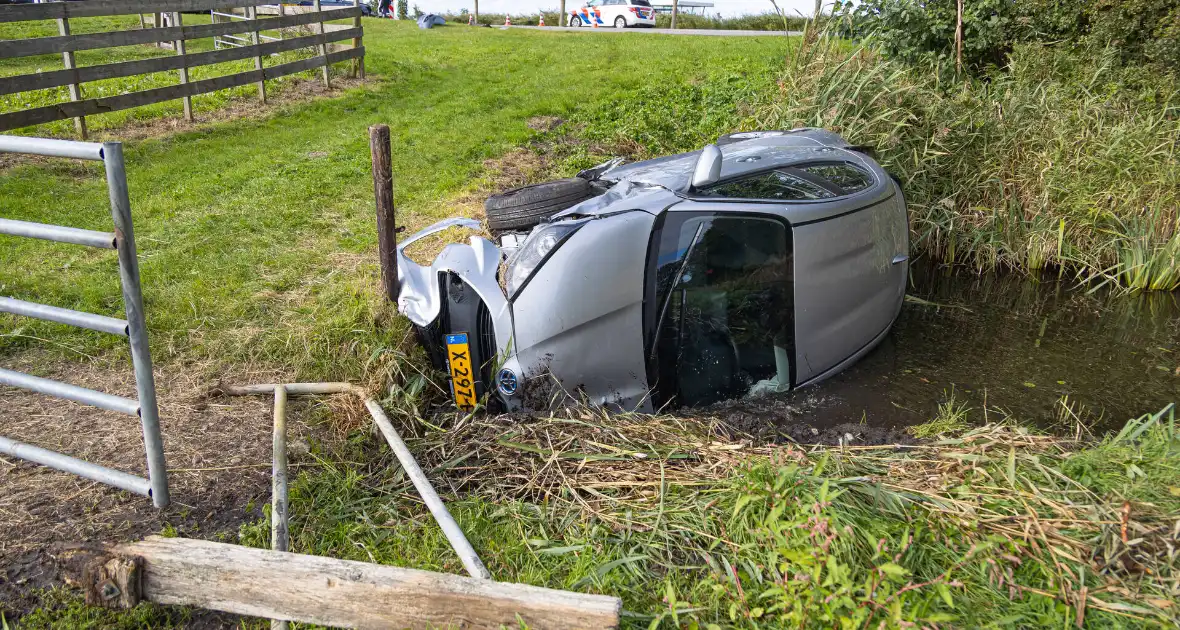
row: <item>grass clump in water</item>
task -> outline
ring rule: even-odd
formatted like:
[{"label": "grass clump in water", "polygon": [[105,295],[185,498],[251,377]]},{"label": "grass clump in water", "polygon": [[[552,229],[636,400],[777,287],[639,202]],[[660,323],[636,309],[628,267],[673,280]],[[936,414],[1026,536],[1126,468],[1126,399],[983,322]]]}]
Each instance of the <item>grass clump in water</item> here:
[{"label": "grass clump in water", "polygon": [[968,413],[972,410],[964,403],[960,403],[956,401],[953,387],[944,401],[938,405],[936,418],[928,422],[908,427],[907,431],[916,438],[923,439],[933,438],[948,433],[962,431],[968,427],[967,419]]}]

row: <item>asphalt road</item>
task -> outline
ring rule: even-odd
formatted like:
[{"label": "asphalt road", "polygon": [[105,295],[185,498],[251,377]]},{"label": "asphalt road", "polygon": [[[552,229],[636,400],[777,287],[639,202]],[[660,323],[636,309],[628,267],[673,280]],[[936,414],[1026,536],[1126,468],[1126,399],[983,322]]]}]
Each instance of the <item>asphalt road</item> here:
[{"label": "asphalt road", "polygon": [[593,27],[519,26],[514,25],[510,28],[550,31],[596,32],[607,33],[645,33],[679,35],[715,36],[728,37],[769,36],[802,36],[802,31],[767,31],[733,30],[687,29],[637,28],[618,29],[610,27],[591,28]]}]

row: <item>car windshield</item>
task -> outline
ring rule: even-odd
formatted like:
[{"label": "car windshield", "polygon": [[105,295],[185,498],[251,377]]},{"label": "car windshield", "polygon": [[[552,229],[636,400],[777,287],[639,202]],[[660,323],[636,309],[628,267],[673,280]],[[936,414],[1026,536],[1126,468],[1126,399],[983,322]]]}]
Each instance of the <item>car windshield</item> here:
[{"label": "car windshield", "polygon": [[650,267],[649,303],[654,309],[649,320],[648,348],[656,402],[695,406],[750,393],[790,388],[790,357],[793,350],[791,292],[791,252],[787,226],[779,219],[764,217],[668,213],[652,252]]}]

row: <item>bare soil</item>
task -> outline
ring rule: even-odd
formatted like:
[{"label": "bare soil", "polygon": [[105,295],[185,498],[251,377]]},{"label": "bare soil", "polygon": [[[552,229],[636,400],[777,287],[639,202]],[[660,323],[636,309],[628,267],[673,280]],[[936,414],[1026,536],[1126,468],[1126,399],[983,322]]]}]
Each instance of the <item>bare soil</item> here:
[{"label": "bare soil", "polygon": [[[186,537],[236,541],[241,524],[262,517],[262,506],[270,501],[270,481],[273,398],[265,396],[227,398],[205,394],[219,376],[197,366],[173,366],[155,370],[172,504],[161,511],[154,508],[149,499],[65,473],[6,456],[0,456],[0,606],[10,619],[36,606],[37,590],[60,584],[51,555],[55,543],[128,541],[167,531]],[[0,387],[0,435],[146,477],[145,453],[139,421],[127,416],[12,388]],[[128,361],[100,360],[82,364],[48,360],[31,353],[3,360],[5,367],[65,381],[102,391],[135,398],[135,385]],[[309,465],[303,456],[316,436],[307,423],[312,401],[293,397],[288,413],[289,449],[293,468]],[[276,374],[234,374],[233,382],[275,382]]]}]

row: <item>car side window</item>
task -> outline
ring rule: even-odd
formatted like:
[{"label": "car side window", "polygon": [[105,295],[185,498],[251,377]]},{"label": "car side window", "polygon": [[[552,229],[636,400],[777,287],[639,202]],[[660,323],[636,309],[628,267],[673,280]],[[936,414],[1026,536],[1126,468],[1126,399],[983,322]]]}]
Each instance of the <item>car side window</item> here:
[{"label": "car side window", "polygon": [[832,183],[842,190],[843,194],[851,194],[868,188],[872,185],[874,180],[869,173],[848,163],[830,163],[828,164],[816,164],[799,167],[799,170]]},{"label": "car side window", "polygon": [[849,163],[816,163],[775,169],[753,174],[717,184],[699,191],[699,196],[717,198],[752,199],[778,201],[824,200],[853,194],[869,188],[874,182],[872,175],[866,171]]}]

